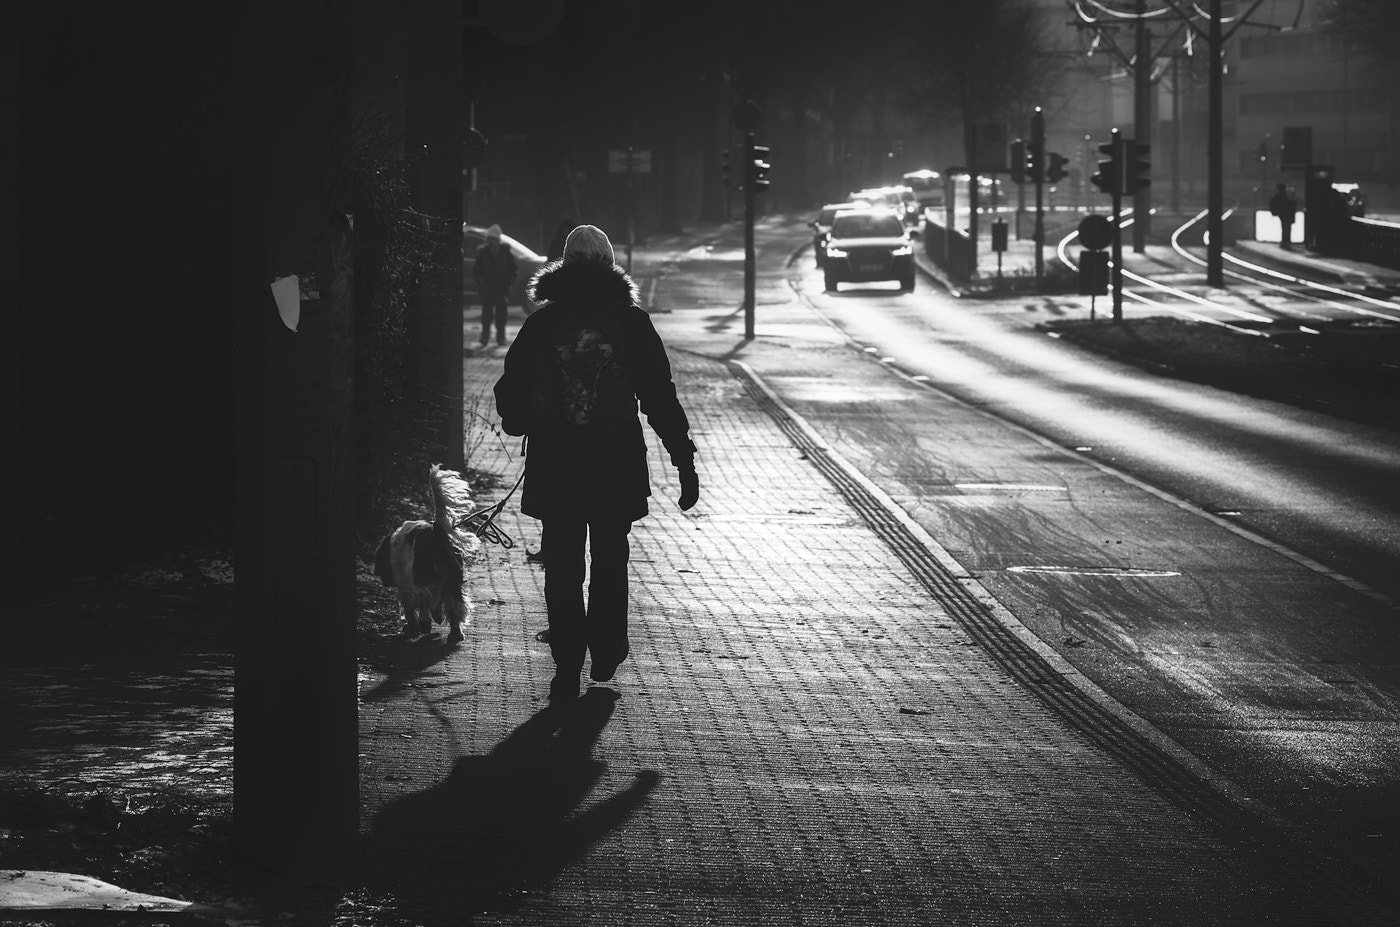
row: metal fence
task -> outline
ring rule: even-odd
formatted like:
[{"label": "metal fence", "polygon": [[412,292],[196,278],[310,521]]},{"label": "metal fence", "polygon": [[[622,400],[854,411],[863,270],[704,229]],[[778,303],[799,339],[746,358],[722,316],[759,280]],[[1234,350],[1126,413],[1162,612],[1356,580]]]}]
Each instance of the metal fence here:
[{"label": "metal fence", "polygon": [[928,257],[956,281],[966,282],[974,276],[976,269],[976,255],[974,245],[967,233],[957,230],[950,230],[926,217],[922,234],[923,243]]},{"label": "metal fence", "polygon": [[1400,271],[1400,224],[1359,217],[1350,217],[1345,233],[1345,254],[1349,258]]}]

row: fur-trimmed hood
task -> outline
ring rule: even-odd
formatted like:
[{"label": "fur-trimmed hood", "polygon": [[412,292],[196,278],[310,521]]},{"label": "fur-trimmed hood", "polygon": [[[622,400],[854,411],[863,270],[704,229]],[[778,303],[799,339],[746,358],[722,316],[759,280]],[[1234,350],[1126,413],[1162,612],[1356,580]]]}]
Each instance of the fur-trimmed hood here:
[{"label": "fur-trimmed hood", "polygon": [[589,261],[554,261],[545,265],[531,277],[527,285],[527,294],[532,301],[542,304],[553,303],[594,305],[622,305],[639,306],[639,289],[627,272],[615,263],[610,265]]}]

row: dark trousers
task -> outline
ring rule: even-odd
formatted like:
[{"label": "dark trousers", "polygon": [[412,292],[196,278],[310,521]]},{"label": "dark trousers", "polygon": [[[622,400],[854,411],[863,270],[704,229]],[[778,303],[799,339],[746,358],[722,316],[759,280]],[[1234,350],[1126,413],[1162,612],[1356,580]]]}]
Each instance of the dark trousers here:
[{"label": "dark trousers", "polygon": [[[629,537],[630,523],[611,521],[587,523],[563,520],[543,520],[541,544],[545,559],[545,592],[550,647],[558,676],[580,673],[587,652],[596,663],[619,663],[629,651],[627,631]],[[584,604],[585,542],[589,554],[588,599]]]},{"label": "dark trousers", "polygon": [[493,318],[496,330],[497,341],[504,344],[507,312],[507,305],[505,299],[484,301],[482,307],[480,344],[484,345],[489,342]]}]

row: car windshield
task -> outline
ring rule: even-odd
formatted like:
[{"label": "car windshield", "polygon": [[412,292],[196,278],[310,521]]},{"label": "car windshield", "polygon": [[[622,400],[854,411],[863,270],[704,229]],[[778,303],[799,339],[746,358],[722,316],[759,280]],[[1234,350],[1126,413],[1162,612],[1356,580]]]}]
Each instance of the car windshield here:
[{"label": "car windshield", "polygon": [[855,213],[838,215],[833,223],[832,237],[840,238],[900,237],[903,232],[903,227],[897,216],[886,214],[870,214]]}]

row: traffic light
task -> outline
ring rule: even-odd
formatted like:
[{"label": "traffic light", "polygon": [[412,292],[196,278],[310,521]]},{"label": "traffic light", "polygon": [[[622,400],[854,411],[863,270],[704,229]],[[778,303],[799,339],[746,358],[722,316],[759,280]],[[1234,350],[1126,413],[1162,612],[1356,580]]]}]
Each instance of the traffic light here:
[{"label": "traffic light", "polygon": [[1038,184],[1044,182],[1045,178],[1046,155],[1045,146],[1045,121],[1041,107],[1037,106],[1031,118],[1032,127],[1031,138],[1027,147],[1027,156],[1026,169],[1029,180]]},{"label": "traffic light", "polygon": [[1010,171],[1010,178],[1013,183],[1020,185],[1027,182],[1026,170],[1027,164],[1027,158],[1026,143],[1021,139],[1016,139],[1011,143],[1009,163]]},{"label": "traffic light", "polygon": [[1067,175],[1067,168],[1068,158],[1057,152],[1050,152],[1047,157],[1047,163],[1045,173],[1045,180],[1049,183],[1056,183]]},{"label": "traffic light", "polygon": [[749,147],[748,174],[747,180],[754,194],[762,192],[768,188],[770,183],[767,177],[771,165],[768,160],[770,152],[770,148],[766,146],[753,145]]},{"label": "traffic light", "polygon": [[1096,171],[1089,180],[1103,192],[1112,195],[1122,195],[1122,183],[1124,154],[1122,141],[1115,128],[1111,141],[1098,146],[1098,151],[1108,158],[1098,162]]},{"label": "traffic light", "polygon": [[1043,143],[1037,144],[1034,139],[1027,145],[1026,174],[1029,181],[1035,183],[1040,183],[1046,181],[1045,166],[1045,154],[1043,150]]},{"label": "traffic light", "polygon": [[731,155],[729,147],[727,145],[721,152],[721,161],[720,172],[723,185],[727,188],[732,185],[732,178]]},{"label": "traffic light", "polygon": [[1150,186],[1150,146],[1133,140],[1128,140],[1124,143],[1125,153],[1124,161],[1126,170],[1124,192],[1130,195]]}]

